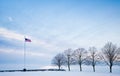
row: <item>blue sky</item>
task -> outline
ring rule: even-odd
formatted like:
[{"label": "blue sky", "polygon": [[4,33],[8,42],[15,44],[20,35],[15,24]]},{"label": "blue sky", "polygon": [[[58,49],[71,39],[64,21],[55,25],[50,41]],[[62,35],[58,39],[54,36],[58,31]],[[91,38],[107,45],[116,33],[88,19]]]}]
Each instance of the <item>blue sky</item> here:
[{"label": "blue sky", "polygon": [[0,64],[23,64],[23,52],[24,36],[25,36],[31,39],[33,41],[31,43],[27,43],[27,64],[37,64],[44,65],[42,64],[48,65],[50,64],[52,59],[57,53],[62,52],[67,49],[70,48],[75,49],[81,47],[88,49],[89,47],[94,46],[99,50],[103,47],[106,42],[110,41],[117,45],[118,46],[120,46],[120,35],[119,37],[120,31],[120,1],[118,0],[0,0]]}]

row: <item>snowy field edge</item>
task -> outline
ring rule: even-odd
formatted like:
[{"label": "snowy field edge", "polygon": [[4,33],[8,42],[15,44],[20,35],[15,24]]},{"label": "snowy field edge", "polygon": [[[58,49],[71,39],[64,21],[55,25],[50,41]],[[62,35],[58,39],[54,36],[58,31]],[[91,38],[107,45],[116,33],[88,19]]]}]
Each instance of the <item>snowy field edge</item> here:
[{"label": "snowy field edge", "polygon": [[111,73],[104,73],[90,72],[71,72],[73,71],[69,72],[68,71],[64,72],[50,72],[44,71],[46,72],[4,72],[0,73],[0,76],[41,76],[39,75],[46,76],[119,76],[119,74]]}]

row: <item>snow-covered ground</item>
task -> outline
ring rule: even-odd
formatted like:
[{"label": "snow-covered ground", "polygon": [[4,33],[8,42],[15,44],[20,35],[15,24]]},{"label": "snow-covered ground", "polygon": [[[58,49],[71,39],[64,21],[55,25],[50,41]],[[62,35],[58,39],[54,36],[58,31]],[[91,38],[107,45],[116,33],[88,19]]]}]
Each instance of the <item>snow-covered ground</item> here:
[{"label": "snow-covered ground", "polygon": [[[97,73],[109,73],[109,67],[108,66],[104,66],[100,65],[101,66],[97,65],[95,68]],[[82,66],[82,71],[85,72],[93,72],[93,70],[92,66]],[[120,66],[114,66],[113,65],[112,72],[116,74],[120,74]],[[79,72],[79,66],[71,66],[71,71],[78,72]],[[67,66],[66,69],[67,71]],[[65,68],[65,67],[64,66],[64,68]]]},{"label": "snow-covered ground", "polygon": [[[83,66],[83,71],[81,72],[79,72],[79,66],[71,66],[71,71],[69,72],[68,70],[67,72],[67,67],[63,67],[61,68],[66,69],[66,71],[45,71],[31,72],[0,72],[0,76],[120,76],[120,66],[114,66],[113,69],[113,73],[109,73],[109,67],[107,66],[96,66],[96,72],[94,72],[92,71],[92,67],[90,66]],[[48,67],[43,67],[46,68],[54,68],[50,66],[46,66]]]},{"label": "snow-covered ground", "polygon": [[4,72],[0,73],[0,76],[120,76],[120,74],[108,73],[100,73],[94,72],[96,73],[90,72],[67,72],[69,71],[65,72],[50,72],[46,71],[44,72]]}]

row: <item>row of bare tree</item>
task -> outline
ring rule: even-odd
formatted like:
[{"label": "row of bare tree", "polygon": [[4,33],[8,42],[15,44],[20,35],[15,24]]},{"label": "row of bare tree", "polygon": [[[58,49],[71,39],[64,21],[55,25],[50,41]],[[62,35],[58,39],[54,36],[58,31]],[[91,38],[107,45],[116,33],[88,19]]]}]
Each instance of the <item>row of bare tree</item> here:
[{"label": "row of bare tree", "polygon": [[57,65],[60,70],[62,65],[67,65],[68,67],[69,72],[70,70],[70,65],[77,64],[79,64],[80,71],[82,71],[82,64],[91,65],[92,65],[94,73],[95,71],[95,67],[98,62],[103,62],[103,61],[108,65],[110,69],[110,73],[112,73],[112,66],[113,66],[115,62],[119,62],[117,63],[120,64],[120,48],[119,48],[111,42],[107,42],[109,43],[106,43],[102,49],[100,50],[102,51],[96,51],[98,50],[94,47],[91,47],[87,50],[83,48],[79,48],[75,50],[69,49],[66,50],[62,53],[57,54],[53,59],[52,62],[52,64]]}]

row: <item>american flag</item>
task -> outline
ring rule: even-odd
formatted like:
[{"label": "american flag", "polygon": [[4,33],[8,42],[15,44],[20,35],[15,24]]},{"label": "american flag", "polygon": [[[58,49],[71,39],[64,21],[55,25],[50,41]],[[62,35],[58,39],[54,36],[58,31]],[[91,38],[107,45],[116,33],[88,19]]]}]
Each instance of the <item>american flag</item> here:
[{"label": "american flag", "polygon": [[31,42],[31,40],[27,38],[25,38],[25,42]]}]

